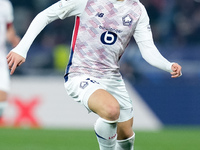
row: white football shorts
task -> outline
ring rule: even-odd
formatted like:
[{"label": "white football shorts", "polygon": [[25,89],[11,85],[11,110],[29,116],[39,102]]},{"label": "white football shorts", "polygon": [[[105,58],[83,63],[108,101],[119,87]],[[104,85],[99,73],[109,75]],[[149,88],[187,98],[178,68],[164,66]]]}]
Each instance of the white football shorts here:
[{"label": "white football shorts", "polygon": [[133,110],[132,101],[129,96],[124,83],[123,79],[120,78],[120,80],[112,79],[101,79],[88,76],[87,76],[83,75],[85,76],[80,76],[69,78],[67,82],[65,82],[65,88],[67,92],[67,94],[73,98],[76,101],[82,104],[87,108],[90,113],[91,111],[88,106],[88,100],[91,95],[97,90],[99,89],[103,89],[107,91],[111,94],[116,98],[120,105],[120,113],[119,122],[123,122],[128,120],[132,118],[133,116]]},{"label": "white football shorts", "polygon": [[1,48],[0,53],[0,90],[7,92],[9,92],[10,88],[10,78],[9,71],[7,63],[6,56],[4,52],[4,50],[3,52]]}]

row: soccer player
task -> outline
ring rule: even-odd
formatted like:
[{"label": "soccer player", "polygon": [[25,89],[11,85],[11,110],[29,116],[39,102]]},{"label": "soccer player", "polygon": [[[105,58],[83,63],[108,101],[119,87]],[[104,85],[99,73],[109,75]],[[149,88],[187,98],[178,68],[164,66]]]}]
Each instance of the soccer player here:
[{"label": "soccer player", "polygon": [[12,23],[13,21],[13,8],[11,2],[7,0],[0,0],[0,119],[1,119],[3,112],[7,104],[7,101],[9,89],[10,79],[9,75],[9,71],[6,59],[6,41],[7,41],[14,47],[18,44],[20,40],[16,33]]},{"label": "soccer player", "polygon": [[135,135],[132,129],[133,121],[133,111],[132,100],[130,99],[125,87],[122,77],[119,71],[119,61],[132,36],[134,37],[138,45],[142,55],[145,60],[152,65],[170,73],[172,78],[180,77],[181,73],[181,66],[176,63],[172,63],[165,59],[159,52],[154,44],[149,23],[149,18],[143,5],[137,0],[61,0],[40,13],[35,17],[25,35],[17,47],[15,48],[8,54],[7,59],[9,66],[11,70],[10,74],[13,74],[17,66],[19,66],[25,62],[28,50],[33,41],[46,25],[57,19],[64,19],[71,16],[76,16],[76,18],[71,47],[71,54],[64,78],[65,78],[65,87],[68,94],[76,101],[82,104],[89,112],[93,112],[99,115],[99,118],[96,122],[94,128],[99,144],[100,150],[133,150]]}]

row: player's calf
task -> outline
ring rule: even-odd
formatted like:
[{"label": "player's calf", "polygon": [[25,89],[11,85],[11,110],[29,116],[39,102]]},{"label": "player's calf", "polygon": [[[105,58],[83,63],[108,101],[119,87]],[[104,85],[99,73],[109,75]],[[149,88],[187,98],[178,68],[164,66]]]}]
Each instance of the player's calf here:
[{"label": "player's calf", "polygon": [[96,123],[94,127],[97,139],[99,144],[100,150],[115,150],[116,141],[117,137],[117,121],[119,120],[111,121],[110,121],[100,118],[96,121]]},{"label": "player's calf", "polygon": [[116,146],[116,150],[134,150],[134,149],[133,145],[134,147],[135,134],[133,136],[127,139],[123,140],[117,140]]}]

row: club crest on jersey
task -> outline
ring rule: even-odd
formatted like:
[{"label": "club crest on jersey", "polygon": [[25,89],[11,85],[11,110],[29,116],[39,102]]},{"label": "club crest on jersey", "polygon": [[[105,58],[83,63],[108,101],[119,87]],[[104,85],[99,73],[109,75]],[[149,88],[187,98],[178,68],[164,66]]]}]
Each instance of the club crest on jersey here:
[{"label": "club crest on jersey", "polygon": [[84,89],[88,86],[88,82],[86,81],[82,81],[80,84],[80,88]]},{"label": "club crest on jersey", "polygon": [[130,26],[132,24],[133,20],[129,14],[128,14],[122,18],[123,24],[125,26]]}]

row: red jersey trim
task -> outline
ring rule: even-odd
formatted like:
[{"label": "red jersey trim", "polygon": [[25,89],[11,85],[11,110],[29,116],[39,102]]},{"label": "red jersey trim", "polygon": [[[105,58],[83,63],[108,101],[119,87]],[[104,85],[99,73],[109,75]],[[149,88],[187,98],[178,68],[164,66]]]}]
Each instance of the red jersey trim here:
[{"label": "red jersey trim", "polygon": [[72,50],[74,51],[75,46],[77,38],[79,28],[80,22],[80,17],[76,17],[75,27],[74,32],[72,44]]}]

